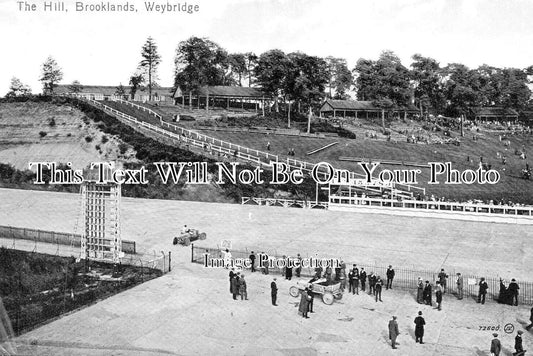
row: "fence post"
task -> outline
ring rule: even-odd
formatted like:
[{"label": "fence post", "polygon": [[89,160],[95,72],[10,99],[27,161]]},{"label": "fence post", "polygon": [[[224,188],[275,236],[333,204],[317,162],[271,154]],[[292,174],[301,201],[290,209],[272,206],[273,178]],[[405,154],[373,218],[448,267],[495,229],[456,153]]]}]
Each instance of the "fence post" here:
[{"label": "fence post", "polygon": [[191,263],[195,262],[194,261],[194,244],[191,244]]},{"label": "fence post", "polygon": [[169,258],[169,266],[168,270],[170,273],[171,269],[171,251],[169,251],[169,256],[168,254]]}]

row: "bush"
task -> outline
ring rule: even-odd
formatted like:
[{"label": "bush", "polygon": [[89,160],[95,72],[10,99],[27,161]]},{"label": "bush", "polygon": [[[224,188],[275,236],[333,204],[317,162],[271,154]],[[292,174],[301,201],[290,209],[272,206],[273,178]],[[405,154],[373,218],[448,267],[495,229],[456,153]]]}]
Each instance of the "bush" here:
[{"label": "bush", "polygon": [[56,123],[54,118],[52,118],[54,117],[50,118],[48,123],[50,127],[52,127],[56,126]]},{"label": "bush", "polygon": [[123,143],[120,143],[119,146],[119,150],[121,154],[125,154],[127,152],[128,148],[129,148],[127,144]]},{"label": "bush", "polygon": [[93,138],[90,136],[86,136],[85,139],[86,142],[88,143],[92,142]]},{"label": "bush", "polygon": [[106,135],[103,135],[101,141],[102,144],[104,144],[108,142],[109,140]]},{"label": "bush", "polygon": [[39,132],[40,138],[44,138],[47,134],[47,132],[41,131]]},{"label": "bush", "polygon": [[95,148],[97,151],[100,151],[101,149],[100,145],[96,145]]}]

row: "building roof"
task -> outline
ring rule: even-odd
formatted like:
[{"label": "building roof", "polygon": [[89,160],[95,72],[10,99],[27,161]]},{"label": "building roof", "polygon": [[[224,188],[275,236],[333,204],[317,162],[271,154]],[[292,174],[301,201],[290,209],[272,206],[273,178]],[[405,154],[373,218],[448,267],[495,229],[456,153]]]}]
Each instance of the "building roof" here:
[{"label": "building roof", "polygon": [[[199,89],[198,93],[200,96],[221,97],[231,97],[254,98],[262,98],[267,96],[261,89],[257,88],[234,86],[204,86]],[[178,88],[175,93],[173,97],[182,97],[182,91]]]},{"label": "building roof", "polygon": [[[374,105],[372,101],[366,101],[344,100],[328,100],[321,106],[320,111],[324,112],[325,111],[341,110],[350,111],[380,111],[383,109]],[[418,109],[412,105],[409,105],[406,107],[395,106],[391,108],[392,110],[403,111],[409,111],[418,112]]]},{"label": "building roof", "polygon": [[[118,86],[110,86],[84,85],[80,85],[80,93],[93,94],[101,94],[106,96],[110,96],[115,95],[117,90]],[[152,90],[152,95],[167,96],[171,95],[172,88],[168,87],[153,87]],[[58,94],[65,94],[72,93],[72,89],[71,91],[70,88],[73,84],[59,84],[55,89],[54,87],[54,92]],[[138,90],[136,94],[143,94],[148,95],[148,91],[146,87],[142,90]],[[129,93],[131,86],[123,86],[126,94],[130,94]]]},{"label": "building roof", "polygon": [[488,107],[472,108],[471,110],[475,116],[480,117],[484,117],[505,118],[518,118],[518,112],[511,108],[507,108],[494,106],[492,107]]}]

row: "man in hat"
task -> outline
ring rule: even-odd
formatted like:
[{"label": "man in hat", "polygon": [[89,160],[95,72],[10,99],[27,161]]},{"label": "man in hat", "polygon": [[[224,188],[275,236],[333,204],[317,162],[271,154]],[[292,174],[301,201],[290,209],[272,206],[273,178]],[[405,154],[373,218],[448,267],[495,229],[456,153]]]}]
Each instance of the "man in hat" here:
[{"label": "man in hat", "polygon": [[417,301],[420,305],[421,304],[424,302],[423,295],[424,285],[423,281],[421,277],[418,277],[417,286]]},{"label": "man in hat", "polygon": [[365,270],[363,269],[365,268],[361,268],[361,270],[359,274],[359,278],[361,282],[361,290],[364,291],[366,290],[366,285],[367,275]]},{"label": "man in hat", "polygon": [[488,286],[487,282],[486,282],[484,277],[481,277],[479,284],[479,291],[477,303],[479,303],[484,304],[486,295],[487,294]]},{"label": "man in hat", "polygon": [[424,329],[425,321],[423,317],[422,316],[422,311],[418,311],[418,316],[414,319],[415,327],[415,336],[416,340],[415,341],[416,343],[420,342],[420,344],[423,344]]},{"label": "man in hat", "polygon": [[378,275],[375,284],[375,296],[376,302],[377,302],[379,298],[379,301],[382,302],[381,295],[383,282],[379,276]]},{"label": "man in hat", "polygon": [[491,341],[491,347],[490,351],[493,355],[498,356],[499,356],[502,348],[501,345],[499,338],[498,340],[498,335],[497,333],[493,333],[493,337],[495,338]]},{"label": "man in hat", "polygon": [[446,288],[448,275],[445,272],[443,268],[442,268],[440,273],[438,275],[438,279],[443,289],[443,295],[446,291]]},{"label": "man in hat", "polygon": [[368,277],[369,287],[369,294],[374,294],[375,296],[375,289],[376,277],[372,271]]},{"label": "man in hat", "polygon": [[463,278],[461,274],[462,273],[457,273],[457,278],[456,282],[457,288],[457,295],[459,300],[462,300],[463,298]]},{"label": "man in hat", "polygon": [[388,325],[389,333],[389,338],[391,341],[392,349],[396,349],[396,341],[397,337],[399,334],[398,324],[396,320],[397,318],[396,316],[392,316],[392,320],[390,320]]},{"label": "man in hat", "polygon": [[348,283],[349,289],[348,293],[350,293],[355,294],[354,281],[353,283],[354,279],[355,271],[354,273],[355,265],[354,263],[354,267],[348,274]]},{"label": "man in hat", "polygon": [[308,288],[305,288],[305,290],[301,292],[301,298],[299,306],[299,312],[303,315],[301,316],[305,318],[309,318],[308,315],[309,307],[310,297],[308,294]]},{"label": "man in hat", "polygon": [[432,287],[427,279],[426,282],[423,292],[423,299],[425,303],[426,304],[432,306]]},{"label": "man in hat", "polygon": [[241,275],[239,281],[239,293],[241,297],[241,300],[248,300],[247,295],[247,287],[246,282],[244,278],[244,275]]},{"label": "man in hat", "polygon": [[508,287],[508,290],[511,297],[511,305],[513,305],[518,306],[518,297],[519,291],[518,293],[519,287],[515,279],[513,279],[515,278],[511,279],[511,282]]},{"label": "man in hat", "polygon": [[250,261],[251,265],[251,271],[252,273],[255,272],[255,262],[256,256],[252,250],[251,253],[249,256]]},{"label": "man in hat", "polygon": [[273,280],[271,283],[271,294],[272,304],[273,306],[277,306],[276,302],[277,300],[277,290],[278,290],[276,282],[277,279],[275,278],[273,278]]},{"label": "man in hat", "polygon": [[515,339],[515,346],[514,344],[515,350],[515,355],[524,355],[525,351],[523,348],[522,340],[522,336],[523,331],[519,330],[518,329]]},{"label": "man in hat", "polygon": [[386,286],[387,291],[389,288],[392,289],[392,284],[395,274],[394,268],[393,270],[391,265],[390,264],[386,272],[387,279]]},{"label": "man in hat", "polygon": [[443,293],[443,288],[439,280],[436,283],[436,289],[435,293],[436,297],[437,308],[440,312],[441,308]]},{"label": "man in hat", "polygon": [[299,278],[300,278],[301,271],[302,267],[301,268],[302,260],[301,256],[299,253],[297,254],[298,266],[295,271],[296,273],[296,277]]}]

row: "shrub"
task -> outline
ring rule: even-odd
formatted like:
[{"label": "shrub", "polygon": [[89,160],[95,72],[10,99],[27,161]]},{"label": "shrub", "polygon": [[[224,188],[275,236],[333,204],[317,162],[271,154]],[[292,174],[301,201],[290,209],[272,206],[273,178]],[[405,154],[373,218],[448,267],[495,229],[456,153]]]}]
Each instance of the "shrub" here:
[{"label": "shrub", "polygon": [[106,135],[103,135],[101,141],[102,144],[104,144],[108,142],[109,140]]},{"label": "shrub", "polygon": [[52,127],[56,126],[56,123],[54,118],[52,118],[54,117],[50,118],[48,123],[50,127]]},{"label": "shrub", "polygon": [[47,134],[47,132],[41,131],[39,132],[40,138],[44,138]]},{"label": "shrub", "polygon": [[96,145],[95,148],[97,151],[100,151],[101,148],[100,145]]},{"label": "shrub", "polygon": [[128,145],[124,143],[120,143],[119,146],[119,150],[121,154],[125,154],[126,153],[128,149]]},{"label": "shrub", "polygon": [[86,136],[85,139],[86,142],[88,143],[92,142],[93,138],[90,136]]}]

